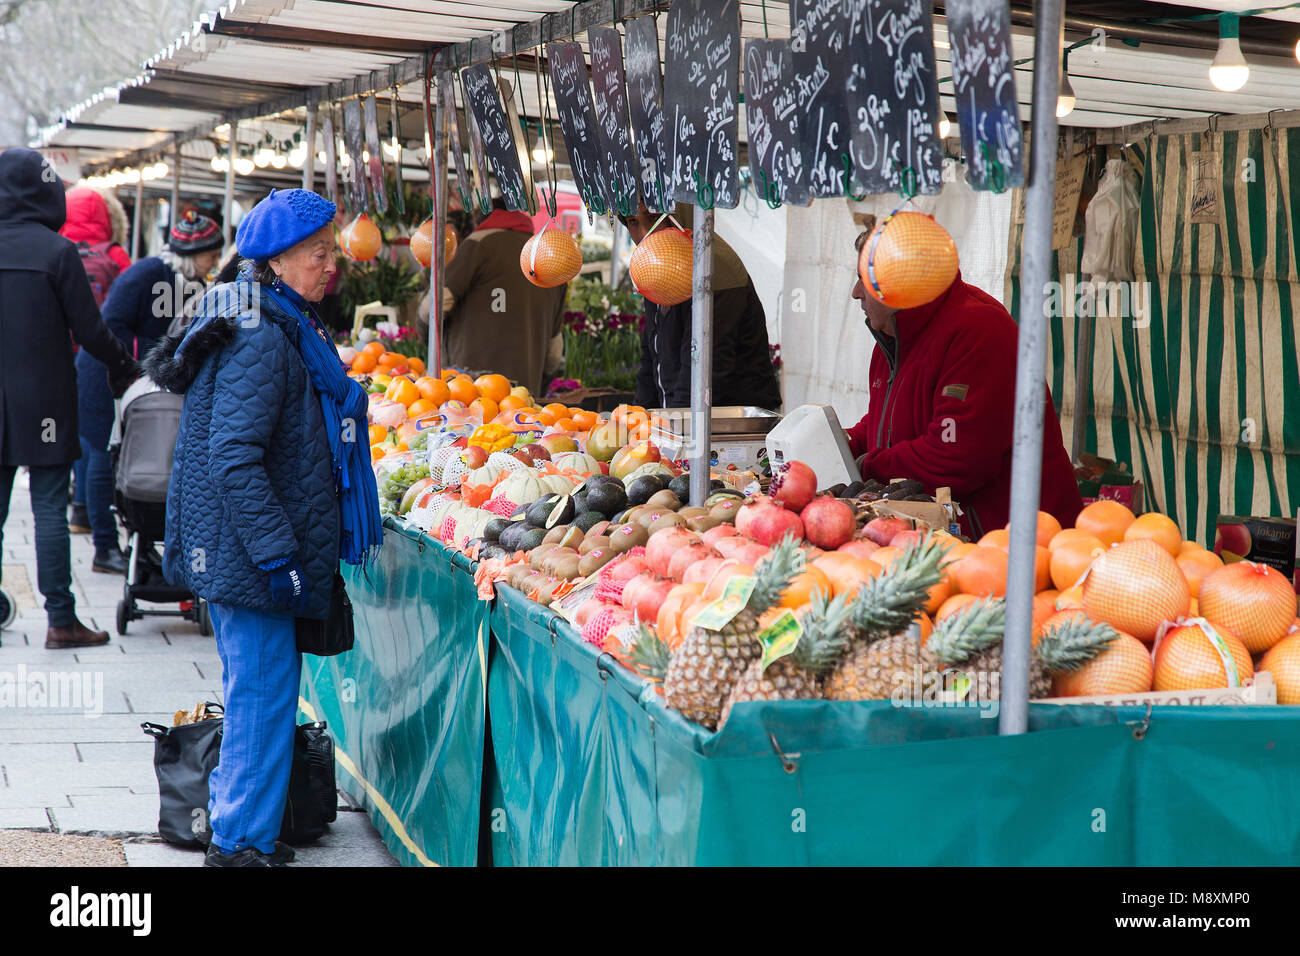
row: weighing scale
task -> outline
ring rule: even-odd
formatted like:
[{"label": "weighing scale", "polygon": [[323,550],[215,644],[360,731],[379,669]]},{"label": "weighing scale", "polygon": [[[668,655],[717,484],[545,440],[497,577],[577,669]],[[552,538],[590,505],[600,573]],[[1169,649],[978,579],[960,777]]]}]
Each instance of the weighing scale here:
[{"label": "weighing scale", "polygon": [[[710,459],[713,467],[723,471],[734,464],[736,470],[758,472],[768,456],[767,436],[781,421],[781,416],[775,412],[754,406],[716,406],[711,409],[711,440]],[[691,412],[689,408],[652,409],[652,413],[670,422],[670,431],[659,430],[652,438],[665,456],[679,460],[690,456]]]},{"label": "weighing scale", "polygon": [[860,471],[849,448],[847,437],[832,406],[821,404],[806,404],[794,409],[772,428],[766,438],[768,454],[773,472],[786,462],[797,460],[811,467],[818,479],[819,491],[838,484],[849,484],[861,480]]}]

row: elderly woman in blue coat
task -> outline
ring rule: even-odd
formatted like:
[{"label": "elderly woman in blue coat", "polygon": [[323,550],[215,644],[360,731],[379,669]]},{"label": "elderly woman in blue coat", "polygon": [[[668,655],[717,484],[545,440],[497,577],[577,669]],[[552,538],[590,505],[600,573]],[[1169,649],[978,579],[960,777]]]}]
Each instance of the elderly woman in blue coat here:
[{"label": "elderly woman in blue coat", "polygon": [[247,262],[237,281],[207,291],[188,330],[164,340],[150,355],[146,367],[159,385],[186,394],[167,505],[164,574],[209,601],[223,672],[225,714],[219,764],[209,780],[211,840],[205,864],[219,866],[266,866],[288,862],[293,850],[277,841],[288,789],[301,663],[295,640],[295,617],[326,619],[339,558],[358,565],[373,555],[382,535],[374,478],[365,441],[367,400],[362,386],[350,379],[314,311],[334,271],[333,204],[308,190],[273,191],[240,224],[235,245]]}]

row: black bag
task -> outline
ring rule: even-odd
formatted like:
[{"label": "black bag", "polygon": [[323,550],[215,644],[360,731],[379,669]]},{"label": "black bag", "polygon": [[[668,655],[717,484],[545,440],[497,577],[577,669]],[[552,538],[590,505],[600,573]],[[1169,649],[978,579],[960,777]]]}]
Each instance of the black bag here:
[{"label": "black bag", "polygon": [[[223,722],[221,717],[173,727],[146,722],[140,726],[155,742],[154,764],[160,791],[159,835],[169,843],[190,848],[205,847],[212,839],[208,817],[209,775],[218,764]],[[323,721],[300,725],[296,730],[288,795],[279,839],[297,846],[317,840],[337,817],[333,742]],[[209,701],[206,706],[209,713],[224,713],[222,705]]]},{"label": "black bag", "polygon": [[333,656],[351,650],[354,644],[354,630],[352,606],[341,574],[337,570],[334,575],[329,613],[326,620],[295,618],[296,645],[299,652],[318,656]]}]

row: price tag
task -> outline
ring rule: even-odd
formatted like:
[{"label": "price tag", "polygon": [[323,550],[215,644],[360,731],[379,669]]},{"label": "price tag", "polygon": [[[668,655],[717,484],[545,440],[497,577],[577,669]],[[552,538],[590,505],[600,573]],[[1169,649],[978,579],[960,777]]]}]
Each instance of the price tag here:
[{"label": "price tag", "polygon": [[701,611],[694,620],[694,626],[713,631],[720,630],[733,620],[740,611],[744,609],[756,585],[756,579],[752,576],[737,576],[728,580],[721,597]]},{"label": "price tag", "polygon": [[765,672],[769,665],[781,658],[787,656],[795,650],[802,635],[802,626],[792,611],[786,608],[773,623],[759,633],[758,639],[763,649],[760,665],[760,673]]}]

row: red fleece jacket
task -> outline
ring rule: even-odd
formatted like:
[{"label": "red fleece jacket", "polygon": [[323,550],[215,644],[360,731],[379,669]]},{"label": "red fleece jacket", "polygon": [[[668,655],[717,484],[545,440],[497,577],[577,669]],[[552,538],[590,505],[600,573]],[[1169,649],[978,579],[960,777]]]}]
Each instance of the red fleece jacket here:
[{"label": "red fleece jacket", "polygon": [[[897,339],[878,336],[880,344],[870,363],[868,413],[847,432],[853,454],[861,457],[863,479],[913,478],[923,482],[928,493],[946,485],[964,510],[963,529],[973,538],[1008,524],[1018,326],[998,300],[957,278],[951,287],[930,304],[896,313]],[[1082,505],[1049,391],[1046,396],[1040,508],[1071,527]]]},{"label": "red fleece jacket", "polygon": [[[74,242],[85,242],[92,246],[112,240],[112,226],[109,212],[104,199],[92,190],[84,187],[71,190],[66,194],[67,217],[63,227],[59,230],[60,234]],[[106,251],[122,273],[132,265],[129,256],[120,245],[113,244]]]}]

